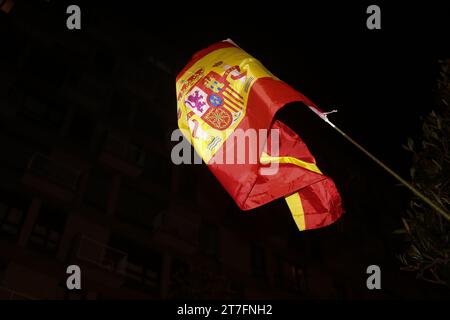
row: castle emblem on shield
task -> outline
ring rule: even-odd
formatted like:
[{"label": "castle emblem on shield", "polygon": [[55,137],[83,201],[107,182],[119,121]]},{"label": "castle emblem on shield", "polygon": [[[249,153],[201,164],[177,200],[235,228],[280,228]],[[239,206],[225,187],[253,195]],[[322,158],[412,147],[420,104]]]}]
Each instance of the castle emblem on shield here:
[{"label": "castle emblem on shield", "polygon": [[246,76],[246,73],[241,73],[238,66],[231,67],[229,65],[222,76],[214,71],[210,71],[207,75],[200,79],[189,91],[184,102],[185,106],[188,107],[211,127],[218,130],[225,130],[241,115],[244,108],[244,99],[240,93],[233,89],[231,82],[240,80]]}]

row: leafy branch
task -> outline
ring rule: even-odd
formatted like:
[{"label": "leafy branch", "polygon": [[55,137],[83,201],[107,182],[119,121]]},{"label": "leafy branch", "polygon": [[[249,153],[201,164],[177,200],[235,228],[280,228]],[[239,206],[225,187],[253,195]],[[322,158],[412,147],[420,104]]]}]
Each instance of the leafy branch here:
[{"label": "leafy branch", "polygon": [[[442,208],[449,212],[450,206],[450,155],[449,151],[450,141],[450,60],[441,61],[441,70],[436,93],[437,101],[435,109],[423,120],[421,141],[415,142],[411,137],[403,147],[413,154],[413,162],[410,172],[412,185],[438,204]],[[417,278],[436,284],[450,286],[450,222],[437,212],[425,204],[415,196],[411,201],[405,217],[402,218],[403,227],[394,233],[401,235],[406,244],[405,249],[397,256],[404,266],[402,270],[410,271],[416,273]]]}]

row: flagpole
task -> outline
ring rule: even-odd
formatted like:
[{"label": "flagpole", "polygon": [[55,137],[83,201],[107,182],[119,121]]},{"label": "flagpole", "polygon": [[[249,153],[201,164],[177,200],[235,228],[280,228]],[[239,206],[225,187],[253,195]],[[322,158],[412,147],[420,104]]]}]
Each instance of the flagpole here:
[{"label": "flagpole", "polygon": [[336,112],[336,109],[330,112],[322,113],[315,108],[310,106],[308,107],[332,127],[345,138],[351,143],[375,162],[396,179],[405,186],[411,191],[418,197],[439,213],[446,219],[450,222],[450,215],[443,209],[409,183],[391,169],[368,151],[344,132],[330,121],[327,117],[327,114],[334,112]]}]

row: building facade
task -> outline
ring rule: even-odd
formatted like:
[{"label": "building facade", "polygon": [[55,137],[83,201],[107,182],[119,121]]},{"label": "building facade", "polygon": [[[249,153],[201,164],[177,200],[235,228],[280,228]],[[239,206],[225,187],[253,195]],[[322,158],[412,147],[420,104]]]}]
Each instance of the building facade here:
[{"label": "building facade", "polygon": [[[151,47],[139,48],[139,43],[127,42],[127,34],[113,19],[115,15],[86,14],[87,26],[77,33],[65,29],[64,11],[44,1],[19,1],[9,13],[2,13],[0,24],[2,47],[0,82],[0,299],[153,299],[176,298],[263,298],[295,299],[311,297],[305,262],[309,253],[300,254],[284,235],[295,227],[290,222],[273,224],[275,208],[260,209],[260,214],[240,212],[203,165],[174,166],[170,158],[172,130],[176,127],[174,72],[160,58],[162,53],[152,55]],[[331,297],[337,294],[332,278],[318,268],[310,277],[323,285],[322,296]],[[68,265],[79,265],[82,271],[82,290],[68,290],[66,286]]]}]

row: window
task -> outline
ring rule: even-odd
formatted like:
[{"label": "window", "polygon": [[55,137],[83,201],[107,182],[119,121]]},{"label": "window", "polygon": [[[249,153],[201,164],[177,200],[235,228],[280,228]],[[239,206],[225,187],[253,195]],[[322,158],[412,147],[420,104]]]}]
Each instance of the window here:
[{"label": "window", "polygon": [[305,289],[305,280],[304,273],[303,269],[297,266],[293,265],[289,265],[289,272],[288,283],[290,283],[290,289],[295,292],[300,293],[304,293]]},{"label": "window", "polygon": [[158,185],[162,188],[164,188],[164,191],[169,191],[172,178],[171,175],[171,168],[172,164],[169,158],[165,158],[155,153],[147,156],[145,160],[143,178],[149,180]]},{"label": "window", "polygon": [[5,190],[0,190],[0,236],[3,238],[14,242],[17,240],[22,226],[30,203],[29,199],[25,198],[21,196]]},{"label": "window", "polygon": [[165,202],[149,193],[144,192],[135,187],[129,186],[124,184],[121,188],[119,198],[117,210],[121,220],[141,226],[145,228],[154,230],[154,217],[163,210],[167,205]]},{"label": "window", "polygon": [[142,105],[138,106],[136,111],[136,115],[134,119],[134,126],[136,130],[150,137],[152,141],[154,141],[162,145],[166,144],[170,137],[170,133],[166,132],[167,130],[167,126],[164,126],[164,119],[161,119],[161,116],[150,111],[151,107],[156,108],[161,108],[161,106],[156,105]]},{"label": "window", "polygon": [[121,124],[125,124],[129,121],[132,114],[134,108],[133,103],[133,97],[124,93],[118,91],[114,91],[113,98],[110,107],[109,112],[109,116],[113,121],[117,121]]},{"label": "window", "polygon": [[[15,68],[17,67],[17,63],[21,55],[24,50],[27,39],[25,33],[17,28],[13,28],[10,23],[7,23],[8,20],[2,17],[2,21],[0,25],[0,30],[2,30],[2,47],[9,49],[7,50],[0,50],[0,60],[6,62],[2,66],[2,68],[14,67]],[[0,7],[3,5],[1,4],[6,2],[4,0],[0,0]]]},{"label": "window", "polygon": [[306,289],[305,276],[303,268],[293,263],[288,262],[277,256],[276,261],[277,261],[276,284],[280,287],[296,293],[304,294]]},{"label": "window", "polygon": [[198,201],[196,196],[197,188],[197,184],[193,183],[199,174],[198,169],[199,166],[193,165],[188,166],[183,166],[183,170],[178,169],[181,166],[175,166],[174,170],[178,170],[178,177],[177,197],[184,200],[188,200],[191,205],[195,205]]},{"label": "window", "polygon": [[244,291],[245,293],[244,287],[242,283],[234,282],[230,284],[230,298],[233,299],[243,299],[244,297]]},{"label": "window", "polygon": [[218,256],[219,250],[219,230],[218,226],[205,221],[203,221],[200,227],[199,236],[199,244],[202,252],[207,255],[214,256]]},{"label": "window", "polygon": [[172,260],[171,271],[171,276],[172,278],[177,277],[185,277],[189,272],[189,265],[184,261],[177,258],[175,258]]},{"label": "window", "polygon": [[44,90],[45,95],[52,93],[58,90],[67,75],[69,62],[64,47],[57,43],[45,46],[37,46],[32,49],[25,62],[24,69],[27,73],[23,80],[28,88],[38,91]]},{"label": "window", "polygon": [[170,276],[170,298],[184,298],[188,295],[191,288],[190,285],[191,285],[189,275],[190,269],[188,264],[182,260],[176,258],[172,260]]},{"label": "window", "polygon": [[106,173],[106,172],[99,168],[95,168],[90,171],[85,192],[83,198],[86,203],[98,209],[103,212],[105,212],[108,200],[110,190],[111,186],[111,176]]},{"label": "window", "polygon": [[30,159],[34,153],[34,149],[30,147],[24,143],[20,139],[16,139],[12,138],[6,134],[0,133],[0,144],[2,147],[3,152],[0,152],[0,162],[1,170],[4,172],[2,177],[3,181],[9,181],[14,180],[18,181],[22,179],[24,171],[27,167],[29,163]]},{"label": "window", "polygon": [[54,131],[60,130],[62,123],[63,123],[67,112],[67,108],[63,106],[55,104],[46,100],[33,95],[25,94],[21,107],[18,113],[20,117],[33,123]]},{"label": "window", "polygon": [[7,237],[14,239],[16,239],[23,221],[24,212],[17,208],[11,208],[4,204],[5,203],[0,203],[0,232]]},{"label": "window", "polygon": [[276,256],[274,257],[275,263],[275,268],[274,281],[276,286],[280,288],[282,288],[284,285],[285,279],[283,267],[284,267],[283,262],[283,261],[280,256]]},{"label": "window", "polygon": [[81,173],[61,164],[60,161],[55,160],[51,159],[44,155],[36,152],[33,156],[30,162],[28,169],[31,174],[42,177],[62,187],[72,191],[76,191],[78,187],[78,183]]},{"label": "window", "polygon": [[96,69],[97,72],[104,76],[110,76],[112,73],[114,69],[116,61],[115,62],[115,57],[109,52],[113,51],[109,48],[105,46],[102,46],[97,49],[94,59],[94,65]]},{"label": "window", "polygon": [[139,144],[130,143],[128,147],[129,158],[132,162],[140,167],[143,167],[144,165],[145,160],[146,156],[143,146]]},{"label": "window", "polygon": [[264,250],[260,247],[256,245],[252,245],[251,248],[251,265],[253,272],[254,276],[257,278],[265,278],[266,276],[266,263],[265,254]]},{"label": "window", "polygon": [[134,260],[130,258],[127,264],[126,273],[127,283],[134,287],[141,288],[145,290],[155,291],[159,291],[159,279],[160,275],[159,266],[156,271],[155,266],[150,264],[143,261]]},{"label": "window", "polygon": [[67,139],[71,142],[77,145],[82,146],[88,149],[90,146],[93,135],[94,126],[94,122],[92,118],[89,114],[81,113],[77,112],[72,119],[67,135]]},{"label": "window", "polygon": [[28,247],[50,255],[56,255],[64,228],[67,215],[68,214],[45,204],[41,208],[34,226],[33,227],[28,243]]},{"label": "window", "polygon": [[124,252],[115,248],[113,248],[95,240],[91,239],[83,234],[79,239],[79,243],[77,253],[77,258],[93,263],[102,268],[106,271],[122,274],[125,270],[127,262],[127,254]]},{"label": "window", "polygon": [[128,255],[127,265],[125,270],[126,284],[130,287],[149,292],[159,294],[162,265],[162,255],[158,252],[151,248],[146,247],[119,235],[112,235],[112,236],[108,244],[118,249],[127,253]]},{"label": "window", "polygon": [[145,151],[142,145],[128,142],[126,139],[121,138],[112,134],[107,134],[105,141],[104,146],[105,151],[109,152],[117,157],[130,162],[135,165],[142,167],[144,164],[146,156]]}]

